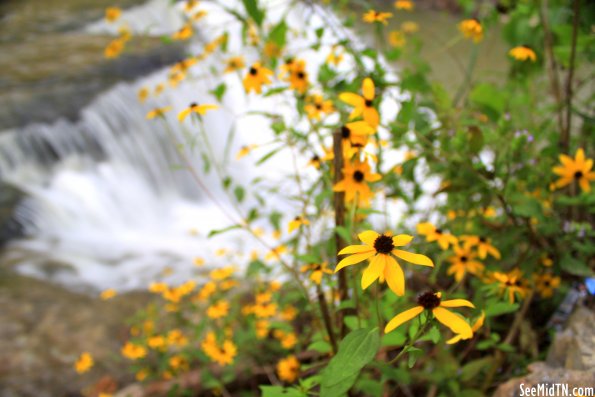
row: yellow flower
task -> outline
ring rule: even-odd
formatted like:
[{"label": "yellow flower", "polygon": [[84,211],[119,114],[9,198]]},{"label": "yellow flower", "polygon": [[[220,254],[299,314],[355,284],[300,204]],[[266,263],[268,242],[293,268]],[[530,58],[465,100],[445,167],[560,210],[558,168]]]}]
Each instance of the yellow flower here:
[{"label": "yellow flower", "polygon": [[299,270],[303,273],[310,271],[310,277],[309,277],[312,281],[320,286],[322,278],[324,274],[331,274],[333,273],[328,267],[327,261],[322,263],[310,264],[302,266],[303,267]]},{"label": "yellow flower", "polygon": [[210,272],[209,276],[212,280],[217,281],[221,281],[226,279],[232,276],[235,271],[235,267],[233,266],[229,266],[218,269],[215,269]]},{"label": "yellow flower", "polygon": [[277,374],[280,380],[285,382],[292,383],[297,379],[300,371],[300,364],[298,359],[293,355],[292,355],[280,360],[277,365]]},{"label": "yellow flower", "polygon": [[236,160],[240,160],[242,158],[246,156],[254,149],[258,147],[258,145],[252,144],[253,145],[242,146],[236,155]]},{"label": "yellow flower", "polygon": [[401,24],[401,29],[404,33],[409,34],[415,33],[420,30],[418,24],[412,21],[406,21]]},{"label": "yellow flower", "polygon": [[129,27],[127,26],[123,26],[118,29],[118,33],[121,40],[126,41],[130,40],[132,36],[132,33]]},{"label": "yellow flower", "polygon": [[147,353],[146,349],[142,346],[137,345],[130,342],[128,342],[122,347],[121,352],[121,354],[125,357],[131,360],[136,360],[145,357]]},{"label": "yellow flower", "polygon": [[297,315],[297,310],[295,307],[291,306],[287,306],[287,307],[283,309],[280,313],[280,318],[285,321],[290,321],[294,320]]},{"label": "yellow flower", "polygon": [[162,293],[168,289],[168,285],[162,282],[156,283],[157,282],[152,282],[149,287],[149,291],[153,293]]},{"label": "yellow flower", "polygon": [[149,96],[149,92],[148,88],[144,87],[140,89],[139,90],[137,94],[137,95],[139,102],[144,103],[147,99]]},{"label": "yellow flower", "polygon": [[556,188],[560,188],[570,184],[574,181],[577,181],[582,191],[586,192],[590,192],[590,182],[595,180],[595,172],[591,171],[593,164],[593,160],[585,158],[584,150],[580,147],[576,153],[574,159],[566,155],[562,154],[559,157],[562,166],[553,167],[553,172],[561,177],[555,183]]},{"label": "yellow flower", "polygon": [[483,38],[483,27],[477,19],[466,19],[459,23],[458,28],[463,34],[465,38],[472,39],[475,43],[479,43]]},{"label": "yellow flower", "polygon": [[425,310],[430,311],[437,320],[455,333],[455,337],[446,342],[453,343],[453,340],[469,339],[474,335],[471,327],[463,318],[447,309],[447,308],[464,307],[474,308],[473,304],[467,300],[463,299],[457,299],[442,301],[441,297],[441,293],[427,292],[417,298],[418,305],[397,315],[388,322],[385,328],[385,333],[388,333],[404,323],[418,316]]},{"label": "yellow flower", "polygon": [[135,379],[140,382],[141,382],[146,379],[149,375],[149,370],[145,368],[142,369],[135,373]]},{"label": "yellow flower", "polygon": [[220,347],[218,344],[214,333],[209,331],[201,344],[201,347],[204,353],[213,361],[223,366],[232,364],[237,352],[236,346],[231,339],[224,340]]},{"label": "yellow flower", "polygon": [[413,236],[402,234],[393,237],[387,234],[380,235],[379,233],[369,230],[358,235],[358,237],[365,245],[351,245],[341,250],[338,254],[340,255],[351,254],[340,261],[335,269],[335,273],[343,268],[369,259],[369,266],[364,270],[361,283],[362,289],[366,289],[371,284],[378,279],[382,282],[386,281],[390,289],[397,295],[402,296],[405,290],[405,276],[399,264],[391,254],[408,262],[419,265],[433,267],[434,265],[431,259],[424,255],[407,252],[396,248],[404,246],[412,242]]},{"label": "yellow flower", "polygon": [[193,29],[191,24],[187,23],[180,29],[171,36],[175,40],[188,40],[193,34]]},{"label": "yellow flower", "polygon": [[343,52],[337,52],[335,47],[334,45],[326,59],[326,63],[328,64],[332,64],[336,66],[340,64],[344,57]]},{"label": "yellow flower", "polygon": [[269,322],[266,320],[257,320],[255,326],[256,324],[256,334],[257,338],[261,339],[265,338],[268,335],[269,331]]},{"label": "yellow flower", "polygon": [[193,14],[191,18],[193,22],[197,22],[204,18],[208,13],[207,11],[203,10],[199,10],[199,11],[194,14]]},{"label": "yellow flower", "polygon": [[105,19],[109,22],[114,22],[120,18],[122,12],[120,8],[116,7],[108,7],[105,11]]},{"label": "yellow flower", "polygon": [[271,83],[270,76],[274,74],[272,71],[264,67],[259,63],[254,63],[250,68],[248,72],[243,81],[244,87],[247,93],[254,91],[259,94],[262,92],[262,86],[267,85]]},{"label": "yellow flower", "polygon": [[373,194],[370,189],[368,182],[375,182],[381,180],[381,175],[371,172],[370,165],[366,162],[361,162],[360,160],[356,159],[354,163],[347,162],[343,169],[343,179],[334,186],[333,190],[337,192],[345,192],[345,200],[348,202],[352,202],[357,198],[361,206],[362,205],[368,205]]},{"label": "yellow flower", "polygon": [[[485,318],[485,313],[486,312],[482,311],[480,316],[477,318],[475,322],[471,328],[474,334],[479,328],[483,326]],[[455,335],[454,337],[447,341],[447,344],[452,344],[456,343],[462,339],[461,335]]]},{"label": "yellow flower", "polygon": [[190,113],[195,113],[201,116],[206,114],[209,110],[213,110],[218,109],[218,105],[210,104],[205,104],[199,105],[196,103],[191,103],[188,108],[185,109],[178,114],[178,119],[181,123]]},{"label": "yellow flower", "polygon": [[277,260],[280,259],[281,254],[285,253],[288,249],[283,245],[281,245],[275,248],[274,248],[265,255],[265,260],[269,261],[273,260]]},{"label": "yellow flower", "polygon": [[539,275],[535,277],[535,288],[543,298],[548,298],[552,296],[554,292],[559,286],[561,281],[560,277],[555,276],[549,273],[544,273],[546,274]]},{"label": "yellow flower", "polygon": [[414,3],[412,1],[408,0],[397,0],[394,4],[394,5],[396,9],[401,10],[412,11],[414,7]]},{"label": "yellow flower", "polygon": [[522,272],[518,269],[514,269],[508,273],[494,272],[491,275],[492,282],[497,283],[501,295],[508,295],[508,299],[510,303],[514,303],[515,297],[524,298],[528,290],[526,282],[522,277]]},{"label": "yellow flower", "polygon": [[122,50],[123,52],[125,41],[119,38],[110,42],[104,51],[104,56],[107,58],[116,58],[121,54]]},{"label": "yellow flower", "polygon": [[156,335],[149,338],[148,337],[147,343],[150,348],[158,350],[164,349],[166,345],[166,341],[164,337],[160,335]]},{"label": "yellow flower", "polygon": [[224,71],[224,73],[229,73],[241,69],[245,67],[244,58],[243,56],[237,56],[229,58],[226,62],[226,67]]},{"label": "yellow flower", "polygon": [[464,242],[465,250],[476,246],[478,251],[479,257],[484,260],[488,254],[492,256],[497,259],[501,259],[501,255],[498,249],[491,244],[490,239],[480,236],[463,235],[461,238]]},{"label": "yellow flower", "polygon": [[456,243],[453,248],[455,253],[455,255],[448,258],[448,260],[451,264],[447,271],[448,276],[454,274],[455,280],[458,282],[462,280],[466,272],[477,275],[483,271],[484,267],[482,263],[475,260],[474,261],[476,254],[470,251],[470,247],[465,247],[461,248]]},{"label": "yellow flower", "polygon": [[541,257],[541,264],[546,267],[551,267],[553,264],[553,258],[552,254],[548,253],[547,254],[543,254]]},{"label": "yellow flower", "polygon": [[426,235],[426,242],[431,242],[436,241],[439,245],[442,250],[448,249],[449,245],[455,245],[458,241],[456,237],[449,233],[445,233],[442,229],[437,228],[432,224],[428,222],[417,224],[417,232],[421,235]]},{"label": "yellow flower", "polygon": [[221,300],[208,307],[207,311],[207,315],[209,318],[216,319],[224,317],[228,314],[229,310],[229,304],[226,300]]},{"label": "yellow flower", "polygon": [[174,370],[187,370],[188,368],[188,362],[184,357],[177,355],[175,355],[169,358],[169,366]]},{"label": "yellow flower", "polygon": [[310,224],[309,220],[300,216],[296,216],[293,220],[289,222],[288,227],[288,232],[291,233],[298,228],[303,225],[308,225]]},{"label": "yellow flower", "polygon": [[325,101],[321,95],[311,95],[306,100],[306,104],[304,108],[309,118],[316,120],[320,120],[323,113],[329,114],[335,111],[331,100],[327,100]]},{"label": "yellow flower", "polygon": [[205,262],[204,258],[200,257],[197,257],[193,259],[193,264],[198,267],[202,267],[205,263]]},{"label": "yellow flower", "polygon": [[159,118],[163,118],[165,117],[165,113],[171,110],[173,108],[170,106],[165,106],[167,107],[156,108],[148,112],[146,116],[147,119],[153,119],[159,117]]},{"label": "yellow flower", "polygon": [[528,46],[522,45],[523,46],[518,46],[513,48],[509,51],[509,55],[515,59],[521,61],[532,60],[530,61],[534,62],[538,59],[534,51],[530,48]]},{"label": "yellow flower", "polygon": [[156,85],[154,90],[155,96],[157,96],[161,94],[165,89],[166,87],[164,83],[160,83]]},{"label": "yellow flower", "polygon": [[368,12],[363,15],[363,21],[369,23],[373,23],[378,22],[382,23],[386,25],[388,24],[388,19],[392,17],[393,15],[392,13],[386,12],[380,12],[373,10],[369,10]]},{"label": "yellow flower", "polygon": [[94,361],[92,357],[88,352],[83,352],[80,356],[74,365],[76,372],[80,374],[84,373],[90,370],[94,364]]},{"label": "yellow flower", "polygon": [[362,90],[363,96],[348,92],[339,94],[340,100],[354,107],[354,108],[349,117],[352,120],[363,115],[363,119],[371,125],[375,130],[378,126],[380,121],[378,111],[373,106],[373,101],[375,97],[375,86],[373,80],[369,78],[365,78],[362,84]]},{"label": "yellow flower", "polygon": [[254,305],[252,309],[254,314],[257,318],[268,318],[272,317],[276,314],[277,310],[277,305],[278,304],[270,302],[272,303],[265,303]]},{"label": "yellow flower", "polygon": [[294,60],[289,64],[285,63],[288,68],[289,74],[285,80],[290,82],[290,88],[295,90],[302,95],[307,89],[309,84],[308,79],[308,74],[305,68],[305,60]]},{"label": "yellow flower", "polygon": [[171,346],[175,346],[182,347],[187,345],[188,343],[188,339],[187,337],[183,335],[182,331],[178,329],[174,329],[170,331],[169,331],[167,335],[167,344]]},{"label": "yellow flower", "polygon": [[199,4],[199,0],[186,0],[185,4],[184,5],[184,11],[186,12],[190,12]]},{"label": "yellow flower", "polygon": [[398,48],[404,47],[406,43],[406,39],[404,33],[400,31],[394,31],[389,32],[389,38],[388,36],[389,44],[392,46]]},{"label": "yellow flower", "polygon": [[374,134],[375,130],[368,122],[364,121],[358,121],[345,124],[341,129],[341,135],[343,142],[343,149],[346,153],[351,147],[360,148],[364,147],[367,143],[369,136]]},{"label": "yellow flower", "polygon": [[287,349],[291,349],[292,348],[296,345],[298,340],[296,334],[292,332],[287,333],[281,330],[276,330],[274,335],[280,342],[283,348]]},{"label": "yellow flower", "polygon": [[117,291],[114,289],[107,289],[103,291],[102,291],[100,295],[100,298],[105,301],[106,300],[108,300],[116,296],[117,295]]}]

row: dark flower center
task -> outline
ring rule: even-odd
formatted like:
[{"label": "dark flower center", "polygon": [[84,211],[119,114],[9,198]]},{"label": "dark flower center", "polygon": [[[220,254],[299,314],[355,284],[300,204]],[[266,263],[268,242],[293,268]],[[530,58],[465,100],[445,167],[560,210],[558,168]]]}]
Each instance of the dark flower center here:
[{"label": "dark flower center", "polygon": [[579,178],[583,177],[583,172],[581,171],[576,171],[574,174],[574,178],[577,179],[581,179]]},{"label": "dark flower center", "polygon": [[507,286],[520,286],[520,284],[519,280],[513,280],[515,281],[509,280],[506,283]]},{"label": "dark flower center", "polygon": [[311,159],[311,161],[315,162],[319,162],[320,160],[319,156],[318,155],[314,155]]},{"label": "dark flower center", "polygon": [[365,100],[365,106],[367,107],[371,107],[373,103],[373,101],[371,100]]},{"label": "dark flower center", "polygon": [[194,102],[190,104],[189,107],[192,108],[197,107],[198,105],[198,104]]},{"label": "dark flower center", "polygon": [[543,284],[544,284],[545,287],[549,287],[550,285],[550,280],[544,280]]},{"label": "dark flower center", "polygon": [[439,306],[441,302],[441,299],[435,293],[431,292],[427,292],[423,294],[419,296],[418,295],[417,301],[420,306],[424,307],[424,309],[431,310]]},{"label": "dark flower center", "polygon": [[460,259],[460,261],[464,263],[468,261],[468,260],[467,256],[461,256]]},{"label": "dark flower center", "polygon": [[293,219],[296,221],[300,221],[301,219],[301,217],[299,216],[297,216]]},{"label": "dark flower center", "polygon": [[322,109],[322,105],[321,104],[317,104],[316,103],[315,108],[320,111]]},{"label": "dark flower center", "polygon": [[349,138],[351,133],[350,129],[346,126],[343,126],[341,129],[341,134],[342,138],[347,139]]},{"label": "dark flower center", "polygon": [[312,264],[314,265],[310,265],[312,266],[312,270],[314,271],[318,271],[321,270],[321,264]]},{"label": "dark flower center", "polygon": [[251,67],[249,71],[250,74],[254,76],[257,75],[258,72],[256,68],[252,67]]},{"label": "dark flower center", "polygon": [[362,182],[364,179],[364,173],[362,173],[362,172],[358,170],[353,173],[353,179],[357,182]]},{"label": "dark flower center", "polygon": [[389,254],[394,248],[393,240],[392,237],[385,235],[379,235],[374,242],[374,247],[377,252],[383,254]]},{"label": "dark flower center", "polygon": [[487,241],[485,237],[479,237],[479,242],[482,243],[486,243]]},{"label": "dark flower center", "polygon": [[305,78],[305,73],[300,71],[300,72],[297,73],[297,78],[301,80]]},{"label": "dark flower center", "polygon": [[436,228],[435,231],[436,234],[442,234],[442,230],[438,228]]}]

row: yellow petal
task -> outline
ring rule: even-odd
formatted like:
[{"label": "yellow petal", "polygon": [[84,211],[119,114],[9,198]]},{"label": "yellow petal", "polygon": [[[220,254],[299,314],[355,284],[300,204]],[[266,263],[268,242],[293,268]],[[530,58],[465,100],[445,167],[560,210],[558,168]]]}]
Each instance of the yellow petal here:
[{"label": "yellow petal", "polygon": [[412,241],[414,237],[410,235],[402,234],[398,235],[393,237],[393,245],[397,247],[406,245],[408,244]]},{"label": "yellow petal", "polygon": [[582,190],[583,191],[588,193],[591,189],[590,187],[590,183],[588,179],[584,177],[581,177],[579,181],[579,185]]},{"label": "yellow petal", "polygon": [[578,168],[581,168],[584,163],[585,157],[584,150],[581,148],[579,148],[575,154],[576,164]]},{"label": "yellow petal", "polygon": [[373,100],[374,98],[375,92],[375,88],[373,80],[369,78],[365,78],[362,84],[362,89],[363,95],[366,100]]},{"label": "yellow petal", "polygon": [[370,230],[358,234],[358,238],[365,244],[369,246],[373,247],[376,240],[380,235],[380,234],[374,231]]},{"label": "yellow petal", "polygon": [[178,120],[181,122],[190,114],[191,110],[189,107],[178,114]]},{"label": "yellow petal", "polygon": [[351,254],[361,253],[366,252],[374,252],[374,250],[372,247],[365,245],[351,245],[344,248],[340,251],[339,251],[338,255]]},{"label": "yellow petal", "polygon": [[335,273],[336,272],[347,266],[351,265],[356,264],[369,258],[374,255],[374,251],[368,251],[370,252],[366,252],[358,254],[351,255],[345,258],[340,261],[335,269]]},{"label": "yellow petal", "polygon": [[385,333],[388,333],[395,329],[399,326],[417,316],[425,309],[421,306],[417,306],[407,310],[397,315],[388,322],[385,328]]},{"label": "yellow petal", "polygon": [[438,307],[432,310],[434,315],[438,321],[446,326],[450,329],[456,334],[460,334],[463,339],[467,339],[472,337],[472,330],[468,323],[461,317],[454,313],[442,307]]},{"label": "yellow petal", "polygon": [[365,180],[368,182],[376,182],[380,180],[382,178],[380,174],[372,173],[370,173],[365,175]]},{"label": "yellow petal", "polygon": [[417,226],[417,231],[418,233],[423,235],[428,234],[434,232],[435,228],[434,225],[428,222],[423,222],[425,223],[419,223]]},{"label": "yellow petal", "polygon": [[472,308],[476,307],[469,301],[464,299],[452,299],[454,300],[450,300],[442,301],[440,305],[440,306],[445,307],[453,308],[456,307],[468,307]]},{"label": "yellow petal", "polygon": [[458,334],[459,335],[456,335],[452,338],[447,341],[446,343],[449,344],[453,344],[458,342],[462,339],[462,335]]},{"label": "yellow petal", "polygon": [[432,260],[428,257],[424,255],[420,254],[416,254],[401,250],[395,249],[391,252],[396,256],[411,263],[426,266],[433,267],[434,265]]},{"label": "yellow petal", "polygon": [[363,111],[363,116],[364,120],[368,123],[375,129],[377,128],[380,123],[380,120],[378,112],[375,108],[369,107],[365,107]]},{"label": "yellow petal", "polygon": [[356,94],[347,92],[346,93],[342,93],[339,95],[339,99],[344,102],[348,104],[357,108],[361,108],[365,105],[365,101],[364,98]]},{"label": "yellow petal", "polygon": [[400,296],[404,296],[405,286],[405,277],[402,269],[396,260],[392,258],[394,263],[387,263],[387,264],[384,270],[385,279],[389,287],[396,295]]},{"label": "yellow petal", "polygon": [[362,276],[361,285],[362,289],[364,290],[371,285],[374,281],[378,279],[383,272],[386,264],[386,255],[379,254],[374,257],[370,262],[369,266],[365,269]]}]

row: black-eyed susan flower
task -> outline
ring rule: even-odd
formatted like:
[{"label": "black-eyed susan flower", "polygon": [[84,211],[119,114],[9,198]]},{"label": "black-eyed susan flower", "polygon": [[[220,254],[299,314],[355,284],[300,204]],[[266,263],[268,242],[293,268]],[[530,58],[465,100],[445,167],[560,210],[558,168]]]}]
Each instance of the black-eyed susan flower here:
[{"label": "black-eyed susan flower", "polygon": [[147,351],[145,347],[128,342],[121,348],[121,354],[125,357],[131,360],[136,360],[145,357],[147,353]]},{"label": "black-eyed susan flower", "polygon": [[218,301],[207,308],[207,315],[209,318],[216,319],[221,318],[227,316],[227,315],[229,311],[229,303],[224,300],[220,300]]},{"label": "black-eyed susan flower", "polygon": [[560,154],[559,158],[562,165],[553,167],[553,172],[560,177],[554,184],[556,188],[561,188],[570,184],[574,181],[578,183],[582,191],[587,192],[591,191],[590,182],[595,180],[595,172],[591,171],[593,164],[593,160],[585,158],[584,150],[580,147],[576,152],[574,159],[564,154]]},{"label": "black-eyed susan flower", "polygon": [[104,56],[107,58],[111,59],[116,58],[121,54],[124,49],[125,43],[125,41],[119,38],[118,39],[112,40],[105,49],[104,52]]},{"label": "black-eyed susan flower", "polygon": [[499,250],[491,244],[491,239],[481,236],[468,235],[464,235],[460,237],[464,244],[465,250],[473,247],[477,247],[478,254],[481,259],[485,259],[488,254],[492,256],[497,259],[501,259],[501,255]]},{"label": "black-eyed susan flower", "polygon": [[334,66],[338,66],[342,61],[344,57],[343,52],[339,50],[337,50],[336,46],[333,46],[331,50],[326,59],[326,63],[329,64],[333,64]]},{"label": "black-eyed susan flower", "polygon": [[447,309],[447,308],[466,307],[474,308],[473,304],[467,300],[463,299],[457,299],[442,301],[441,297],[441,293],[427,292],[417,298],[418,305],[397,315],[388,322],[385,328],[385,333],[389,333],[404,323],[416,317],[426,310],[432,314],[434,318],[447,327],[455,333],[455,337],[460,336],[458,339],[469,339],[474,335],[471,326],[460,316]]},{"label": "black-eyed susan flower", "polygon": [[293,355],[291,355],[282,359],[277,363],[277,374],[280,380],[284,382],[291,383],[295,382],[298,377],[300,370],[300,363],[298,359]]},{"label": "black-eyed susan flower", "polygon": [[473,18],[474,19],[466,19],[459,23],[458,28],[464,36],[464,37],[472,40],[476,43],[479,43],[483,38],[483,28],[481,24],[478,20]]},{"label": "black-eyed susan flower", "polygon": [[94,361],[91,355],[87,352],[83,352],[77,360],[74,365],[74,367],[77,373],[81,374],[86,372],[90,370],[94,364]]},{"label": "black-eyed susan flower", "polygon": [[291,349],[297,344],[298,340],[297,335],[293,332],[287,332],[277,329],[274,333],[274,337],[278,339],[284,349]]},{"label": "black-eyed susan flower", "polygon": [[394,47],[399,48],[405,46],[406,42],[406,38],[404,33],[400,31],[395,30],[390,32],[388,38],[389,44]]},{"label": "black-eyed susan flower", "polygon": [[160,335],[154,335],[156,336],[149,337],[147,340],[147,344],[151,349],[156,350],[164,350],[166,346],[166,340],[164,336]]},{"label": "black-eyed susan flower", "polygon": [[407,0],[398,0],[394,3],[394,7],[399,10],[411,11],[414,9],[414,5],[413,1]]},{"label": "black-eyed susan flower", "polygon": [[225,67],[224,73],[230,73],[243,68],[245,67],[244,58],[243,56],[237,56],[229,58],[226,62],[226,69]]},{"label": "black-eyed susan flower", "polygon": [[554,293],[555,289],[559,288],[561,281],[560,277],[552,275],[551,273],[543,273],[545,274],[535,276],[535,290],[539,293],[541,297],[546,298],[552,297]]},{"label": "black-eyed susan flower", "polygon": [[455,255],[448,258],[448,260],[451,264],[447,271],[447,275],[454,275],[455,279],[457,282],[461,281],[467,272],[478,276],[484,269],[484,265],[480,262],[476,260],[476,254],[472,252],[470,247],[459,247],[457,243],[453,247]]},{"label": "black-eyed susan flower", "polygon": [[[471,328],[473,332],[474,333],[478,331],[483,325],[485,320],[485,313],[486,312],[482,311],[479,317],[476,319]],[[461,340],[462,340],[462,336],[460,335],[456,335],[445,343],[449,344],[453,344],[456,343]]]},{"label": "black-eyed susan flower", "polygon": [[243,81],[244,87],[247,93],[254,91],[259,94],[262,92],[262,86],[267,85],[271,83],[270,76],[274,74],[272,71],[262,66],[257,62],[252,65],[248,71]]},{"label": "black-eyed susan flower", "polygon": [[343,143],[343,148],[345,152],[352,147],[361,148],[365,146],[368,140],[368,137],[374,134],[375,130],[368,122],[364,121],[358,121],[345,124],[341,129],[341,136]]},{"label": "black-eyed susan flower", "polygon": [[529,290],[527,282],[523,277],[522,272],[518,269],[514,269],[507,273],[497,272],[493,272],[490,276],[492,284],[496,282],[500,295],[506,295],[510,303],[514,303],[516,296],[520,299],[524,298]]},{"label": "black-eyed susan flower", "polygon": [[177,40],[183,41],[184,40],[188,40],[194,33],[193,26],[189,23],[187,23],[181,28],[172,35],[172,39]]},{"label": "black-eyed susan flower", "polygon": [[120,8],[116,7],[107,7],[105,11],[105,18],[107,22],[113,22],[117,21],[120,17],[122,12]]},{"label": "black-eyed susan flower", "polygon": [[289,222],[288,227],[288,232],[291,233],[295,230],[303,225],[308,225],[310,224],[309,220],[301,216],[296,216],[293,220]]},{"label": "black-eyed susan flower", "polygon": [[537,54],[528,46],[523,45],[512,48],[509,52],[509,55],[513,58],[520,61],[525,61],[530,60],[534,63],[537,59]]},{"label": "black-eyed susan flower", "polygon": [[302,273],[310,272],[309,278],[318,285],[320,285],[324,274],[331,274],[333,273],[328,267],[327,261],[322,263],[317,263],[305,265],[300,269]]},{"label": "black-eyed susan flower", "polygon": [[156,108],[148,112],[146,116],[147,119],[162,118],[164,118],[166,113],[172,109],[171,106],[165,106],[167,107]]},{"label": "black-eyed susan flower", "polygon": [[301,60],[295,60],[292,64],[288,78],[288,80],[290,83],[290,88],[296,91],[301,94],[305,93],[309,85],[308,74],[305,65],[305,61]]},{"label": "black-eyed susan flower", "polygon": [[338,255],[351,255],[342,259],[337,265],[335,273],[345,267],[359,263],[365,260],[369,260],[369,266],[364,270],[361,282],[362,289],[366,289],[371,284],[378,279],[382,282],[386,281],[390,289],[397,295],[402,296],[405,290],[405,279],[403,271],[397,261],[393,256],[414,264],[431,267],[435,266],[431,259],[424,255],[411,253],[397,248],[408,244],[412,241],[413,236],[402,234],[394,237],[388,234],[382,234],[369,230],[359,234],[358,238],[365,244],[361,245],[353,245],[346,247],[339,252]]},{"label": "black-eyed susan flower", "polygon": [[388,23],[388,19],[390,19],[393,15],[392,13],[388,12],[379,12],[374,10],[370,10],[364,14],[362,18],[364,22],[370,23],[374,23],[377,22],[382,23],[385,25],[389,24]]},{"label": "black-eyed susan flower", "polygon": [[139,101],[139,102],[143,103],[146,101],[150,94],[149,89],[145,87],[141,87],[137,93],[137,97]]},{"label": "black-eyed susan flower", "polygon": [[364,206],[368,205],[373,195],[368,183],[378,181],[382,178],[380,174],[372,173],[370,166],[367,162],[357,159],[353,162],[347,162],[343,169],[343,178],[341,181],[334,185],[333,190],[337,192],[345,192],[345,198],[346,202],[352,202],[357,199],[360,205]]},{"label": "black-eyed susan flower", "polygon": [[188,108],[185,109],[178,114],[178,119],[181,123],[189,114],[194,113],[198,114],[200,116],[205,115],[208,111],[217,109],[219,105],[211,104],[205,104],[199,105],[196,103],[191,103]]},{"label": "black-eyed susan flower", "polygon": [[253,145],[246,145],[242,146],[236,155],[236,160],[240,160],[242,158],[246,156],[253,150],[257,147],[259,146],[257,145],[251,144]]},{"label": "black-eyed susan flower", "polygon": [[306,104],[303,108],[310,119],[320,120],[323,114],[329,114],[335,111],[331,100],[324,100],[321,95],[316,94],[309,96],[306,100]]},{"label": "black-eyed susan flower", "polygon": [[115,289],[111,288],[109,289],[107,289],[101,292],[100,297],[103,301],[111,299],[117,295],[117,291]]},{"label": "black-eyed susan flower", "polygon": [[375,86],[373,80],[370,78],[364,78],[362,85],[362,92],[363,96],[353,93],[346,92],[339,95],[340,100],[354,107],[354,108],[349,117],[352,120],[358,117],[363,116],[364,121],[368,122],[375,130],[378,126],[380,121],[378,111],[373,106],[373,101],[375,97]]},{"label": "black-eyed susan flower", "polygon": [[132,36],[132,33],[129,27],[125,25],[118,28],[118,34],[120,39],[126,42],[130,40]]},{"label": "black-eyed susan flower", "polygon": [[457,244],[458,240],[454,235],[448,233],[428,222],[424,222],[417,225],[417,232],[421,235],[425,236],[427,242],[432,242],[436,241],[442,250],[446,250],[451,245]]},{"label": "black-eyed susan flower", "polygon": [[205,338],[202,342],[201,347],[204,353],[213,361],[222,366],[229,365],[233,363],[234,358],[237,354],[237,348],[231,339],[225,339],[220,346],[214,332],[208,332]]}]

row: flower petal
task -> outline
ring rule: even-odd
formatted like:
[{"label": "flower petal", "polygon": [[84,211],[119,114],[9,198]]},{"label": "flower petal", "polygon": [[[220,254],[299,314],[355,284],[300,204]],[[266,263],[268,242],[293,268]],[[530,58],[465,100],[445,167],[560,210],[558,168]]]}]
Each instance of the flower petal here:
[{"label": "flower petal", "polygon": [[450,300],[442,301],[440,305],[442,307],[447,307],[451,308],[458,307],[466,307],[475,308],[475,307],[470,301],[463,299],[454,299]]},{"label": "flower petal", "polygon": [[401,250],[395,249],[391,252],[396,256],[411,263],[426,266],[433,267],[434,265],[432,260],[428,257],[424,255],[420,254],[416,254]]},{"label": "flower petal", "polygon": [[401,235],[394,236],[393,239],[393,245],[397,247],[406,245],[410,243],[413,239],[414,237],[410,235],[404,234],[399,234]]},{"label": "flower petal", "polygon": [[361,285],[362,289],[364,290],[371,285],[374,281],[378,279],[383,272],[386,264],[386,255],[380,254],[374,257],[370,262],[369,266],[365,269],[362,276]]},{"label": "flower petal", "polygon": [[347,93],[342,93],[339,95],[339,99],[344,102],[354,107],[359,108],[363,107],[365,104],[365,99],[359,95],[353,93],[345,92]]},{"label": "flower petal", "polygon": [[405,286],[405,277],[402,269],[398,263],[394,258],[389,258],[393,260],[393,263],[387,263],[384,270],[385,279],[389,287],[396,295],[400,296],[404,296]]},{"label": "flower petal", "polygon": [[338,255],[351,254],[355,254],[374,251],[375,250],[371,247],[366,245],[351,245],[344,248],[340,251],[339,251]]},{"label": "flower petal", "polygon": [[387,324],[384,331],[388,333],[395,329],[399,326],[417,316],[425,309],[421,306],[417,306],[407,310],[397,315],[390,320]]},{"label": "flower petal", "polygon": [[456,314],[442,307],[438,307],[432,310],[434,315],[438,321],[446,326],[450,329],[456,334],[460,334],[463,340],[472,337],[473,333],[471,328],[467,322],[463,318]]},{"label": "flower petal", "polygon": [[369,246],[373,247],[376,240],[380,235],[380,234],[374,231],[370,230],[358,234],[358,238],[365,244]]},{"label": "flower petal", "polygon": [[363,261],[369,258],[374,255],[374,251],[368,251],[370,252],[366,252],[358,254],[351,255],[343,259],[338,263],[336,269],[335,267],[335,272],[336,272],[347,266],[353,265]]},{"label": "flower petal", "polygon": [[370,78],[365,78],[362,84],[362,91],[363,95],[366,100],[373,100],[374,98],[375,92],[375,88],[373,80]]}]

